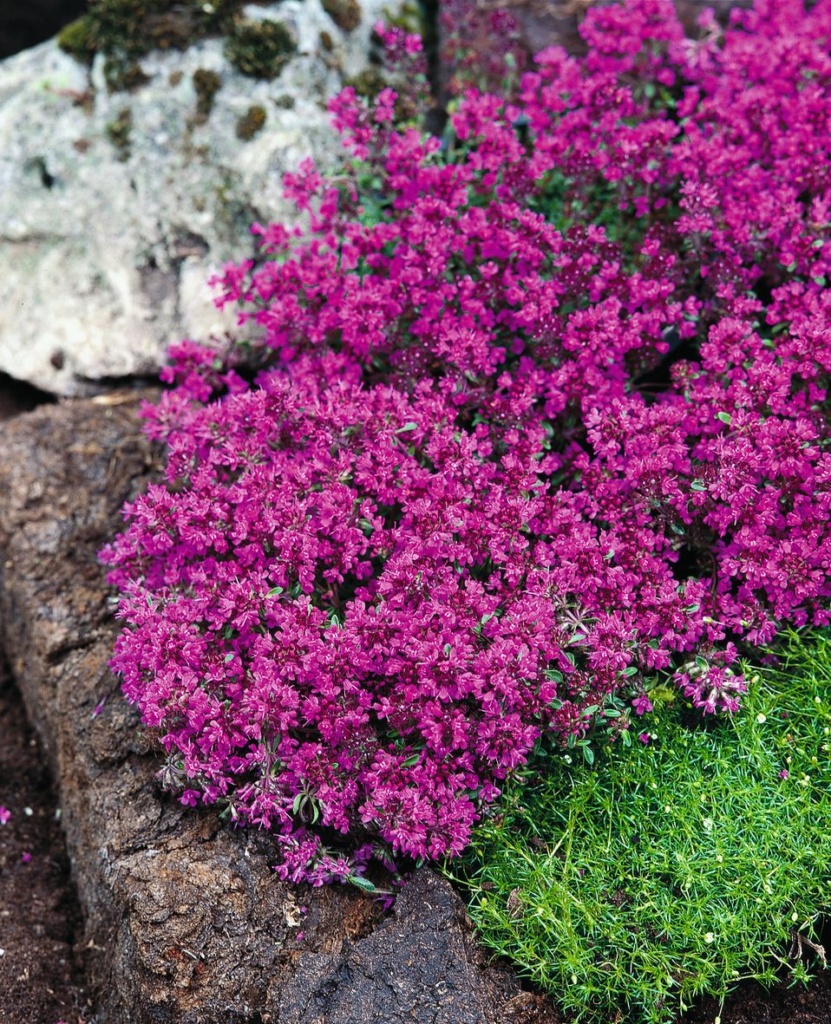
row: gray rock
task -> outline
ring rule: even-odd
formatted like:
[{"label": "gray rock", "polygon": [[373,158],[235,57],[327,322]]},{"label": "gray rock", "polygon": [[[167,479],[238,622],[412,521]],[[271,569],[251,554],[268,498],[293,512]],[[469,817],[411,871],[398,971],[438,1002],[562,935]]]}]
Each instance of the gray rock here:
[{"label": "gray rock", "polygon": [[44,406],[0,425],[0,640],[58,784],[69,853],[86,925],[85,942],[100,1024],[400,1024],[547,1024],[559,1020],[545,1001],[522,991],[509,972],[491,967],[472,942],[463,905],[448,884],[424,869],[402,894],[392,915],[384,918],[371,898],[351,887],[299,888],[279,882],[268,866],[272,848],[267,834],[230,831],[212,811],[187,811],[156,785],[158,760],[107,666],[116,629],[96,552],[119,526],[118,508],[144,485],[149,472],[158,469],[157,454],[141,433],[135,414],[138,395],[126,392]]},{"label": "gray rock", "polygon": [[[310,154],[324,167],[334,165],[343,151],[324,106],[348,78],[366,68],[371,28],[386,0],[361,0],[361,23],[349,33],[340,29],[316,0],[285,0],[278,4],[246,8],[246,17],[280,20],[297,42],[297,52],[274,81],[254,79],[237,72],[224,56],[222,39],[202,40],[185,51],[154,51],[140,62],[150,82],[132,92],[107,93],[100,54],[90,70],[49,42],[0,63],[0,370],[59,395],[90,394],[101,379],[155,373],[169,344],[183,337],[206,338],[224,333],[234,322],[232,314],[219,315],[206,282],[225,262],[250,256],[254,248],[248,230],[252,220],[293,220],[294,210],[282,199],[282,174]],[[216,72],[222,81],[209,116],[199,115],[193,75],[201,69]],[[248,142],[237,138],[237,125],[253,105],[265,111],[265,124]]]}]

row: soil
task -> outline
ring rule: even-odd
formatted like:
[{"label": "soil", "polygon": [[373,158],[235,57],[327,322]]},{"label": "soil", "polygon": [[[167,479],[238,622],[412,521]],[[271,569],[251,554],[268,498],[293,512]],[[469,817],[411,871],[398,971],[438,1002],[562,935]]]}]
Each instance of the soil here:
[{"label": "soil", "polygon": [[5,665],[0,665],[0,805],[11,811],[11,818],[0,829],[0,1001],[2,1024],[75,1024],[88,1019],[81,950],[75,947],[81,924],[80,911],[72,887],[59,819],[58,803],[38,743],[25,718],[19,694],[11,684]]}]

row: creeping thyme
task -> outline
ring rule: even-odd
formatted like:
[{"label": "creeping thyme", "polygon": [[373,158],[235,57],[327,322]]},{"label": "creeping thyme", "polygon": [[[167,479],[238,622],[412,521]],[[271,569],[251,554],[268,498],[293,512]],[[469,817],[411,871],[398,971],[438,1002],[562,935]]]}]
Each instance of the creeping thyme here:
[{"label": "creeping thyme", "polygon": [[[307,215],[307,237],[278,225],[255,225],[261,257],[224,268],[220,302],[240,304],[247,339],[226,356],[183,342],[165,376],[175,387],[147,412],[149,433],[169,446],[167,477],[127,507],[128,527],[106,552],[126,624],[114,657],[126,693],[180,764],[189,800],[226,803],[234,820],[272,829],[281,845],[280,873],[315,882],[356,877],[380,848],[413,862],[461,852],[477,819],[544,734],[592,758],[585,734],[602,715],[629,741],[630,716],[686,697],[705,714],[734,710],[746,688],[738,653],[769,641],[784,623],[825,625],[831,600],[831,459],[828,411],[831,248],[827,124],[831,107],[825,40],[831,33],[831,6],[772,5],[739,15],[725,35],[686,41],[670,4],[632,0],[592,11],[584,23],[585,59],[545,50],[511,102],[492,93],[466,93],[441,141],[396,121],[397,93],[386,86],[369,102],[347,87],[331,104],[353,160],[334,177],[306,162],[286,180],[288,194]],[[427,74],[419,38],[380,29],[416,94]],[[660,733],[642,730],[644,753],[660,745]]]}]

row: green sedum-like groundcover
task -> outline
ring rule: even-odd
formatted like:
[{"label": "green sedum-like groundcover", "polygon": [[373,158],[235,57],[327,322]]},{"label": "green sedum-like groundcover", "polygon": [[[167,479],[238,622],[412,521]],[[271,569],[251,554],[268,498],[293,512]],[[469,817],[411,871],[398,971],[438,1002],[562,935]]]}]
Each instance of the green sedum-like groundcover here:
[{"label": "green sedum-like groundcover", "polygon": [[705,720],[689,713],[681,698],[666,699],[640,721],[641,739],[627,749],[618,743],[599,747],[593,765],[567,751],[539,751],[533,763],[507,787],[500,805],[478,829],[461,873],[454,864],[454,877],[468,888],[471,915],[487,948],[510,959],[579,1021],[623,1019],[639,1024],[667,1022],[703,993],[721,998],[742,978],[772,982],[786,970],[798,982],[825,965],[817,929],[831,905],[831,638],[828,632],[787,635],[775,667],[760,667],[738,714]]}]

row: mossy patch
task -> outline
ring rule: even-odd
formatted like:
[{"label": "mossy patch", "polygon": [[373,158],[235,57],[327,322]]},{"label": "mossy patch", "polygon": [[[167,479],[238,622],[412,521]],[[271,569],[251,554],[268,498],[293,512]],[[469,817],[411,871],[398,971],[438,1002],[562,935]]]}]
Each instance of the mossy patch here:
[{"label": "mossy patch", "polygon": [[137,80],[134,70],[139,58],[155,49],[184,49],[208,35],[224,35],[232,29],[235,17],[242,5],[242,0],[211,0],[207,4],[201,0],[90,0],[89,13],[66,26],[58,36],[58,45],[79,60],[90,64],[97,53],[107,57],[105,73],[111,91],[135,87]]},{"label": "mossy patch", "polygon": [[384,7],[381,12],[383,21],[388,25],[399,28],[409,34],[417,35],[424,39],[429,32],[424,9],[420,3],[414,3],[408,0],[397,9]]},{"label": "mossy patch", "polygon": [[533,760],[505,785],[502,800],[486,814],[461,865],[452,864],[468,891],[471,915],[487,948],[510,959],[535,983],[556,995],[565,1011],[581,1021],[606,1022],[614,1018],[646,1024],[669,1024],[683,1006],[704,993],[721,1000],[741,976],[773,984],[779,967],[788,967],[795,982],[826,963],[819,946],[819,918],[831,912],[831,632],[788,633],[775,648],[779,664],[759,669],[738,713],[706,722],[693,718],[685,701],[673,695],[640,721],[642,743],[599,745],[591,763],[541,741]]},{"label": "mossy patch", "polygon": [[240,72],[249,76],[270,79],[277,77],[285,65],[297,50],[297,45],[290,32],[284,24],[270,20],[255,21],[243,20],[234,23],[225,44],[225,52],[228,59]]},{"label": "mossy patch", "polygon": [[345,32],[352,32],[360,25],[362,18],[361,8],[358,0],[322,0],[323,9],[336,25]]},{"label": "mossy patch", "polygon": [[243,141],[248,141],[261,131],[266,122],[267,116],[265,109],[262,106],[256,105],[249,107],[245,114],[239,118],[236,124],[235,134],[237,138]]},{"label": "mossy patch", "polygon": [[221,87],[221,79],[218,73],[209,69],[199,68],[193,73],[192,80],[197,99],[196,110],[196,117],[197,123],[204,124],[208,119],[212,110],[216,94]]},{"label": "mossy patch", "polygon": [[127,62],[108,58],[105,63],[104,73],[108,88],[110,92],[129,91],[134,91],[147,83],[150,79],[141,66],[138,61]]},{"label": "mossy patch", "polygon": [[57,41],[60,48],[83,63],[91,63],[96,51],[94,19],[89,15],[84,15],[64,27],[57,36]]},{"label": "mossy patch", "polygon": [[378,95],[389,83],[380,69],[370,66],[365,69],[355,76],[345,79],[344,84],[353,87],[357,95],[374,102]]},{"label": "mossy patch", "polygon": [[118,152],[120,161],[125,161],[129,158],[132,126],[132,114],[129,108],[123,108],[112,122],[107,124],[105,129],[107,136]]}]

